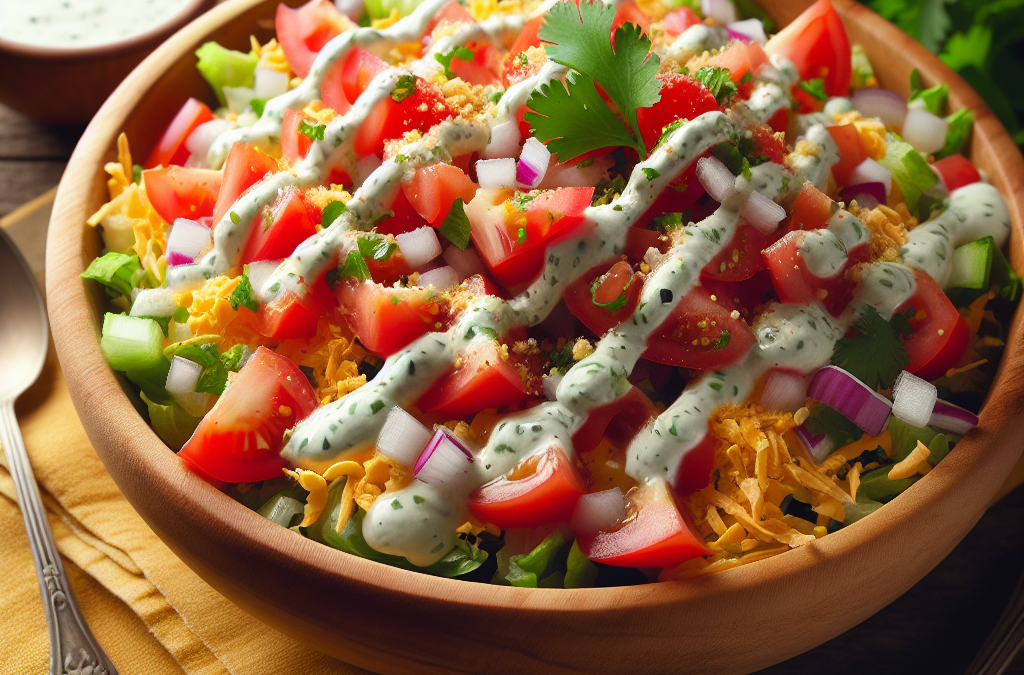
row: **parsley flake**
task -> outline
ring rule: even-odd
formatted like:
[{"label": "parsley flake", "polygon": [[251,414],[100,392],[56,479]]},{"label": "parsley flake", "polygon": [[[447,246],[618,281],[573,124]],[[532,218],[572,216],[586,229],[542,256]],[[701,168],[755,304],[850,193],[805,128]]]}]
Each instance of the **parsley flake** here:
[{"label": "parsley flake", "polygon": [[659,177],[662,174],[655,169],[647,167],[642,168],[642,169],[649,182],[652,181]]},{"label": "parsley flake", "polygon": [[417,83],[417,78],[415,75],[407,74],[398,77],[395,86],[390,95],[393,101],[400,103],[416,93]]},{"label": "parsley flake", "polygon": [[304,119],[300,121],[299,127],[299,131],[310,140],[323,140],[326,127],[324,124],[312,123]]},{"label": "parsley flake", "polygon": [[398,245],[386,236],[375,232],[371,232],[360,236],[357,240],[357,245],[359,252],[364,258],[368,259],[384,261],[388,260]]},{"label": "parsley flake", "polygon": [[332,224],[340,216],[347,211],[347,207],[345,203],[340,201],[334,200],[329,203],[323,210],[322,215],[322,226],[326,228]]}]

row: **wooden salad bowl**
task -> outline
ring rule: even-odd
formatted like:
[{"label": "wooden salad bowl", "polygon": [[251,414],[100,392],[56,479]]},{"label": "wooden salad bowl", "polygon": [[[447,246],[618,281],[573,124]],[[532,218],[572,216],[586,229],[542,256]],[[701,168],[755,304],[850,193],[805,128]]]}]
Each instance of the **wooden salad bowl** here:
[{"label": "wooden salad bowl", "polygon": [[[98,285],[84,282],[79,275],[100,251],[100,236],[84,222],[107,198],[103,163],[115,160],[117,134],[126,131],[137,157],[144,157],[185,97],[213,98],[195,67],[194,49],[209,38],[245,50],[250,32],[267,40],[278,0],[235,0],[217,7],[170,38],[123,82],[92,121],[72,157],[57,194],[49,234],[46,283],[54,338],[70,391],[91,441],[124,494],[166,544],[217,590],[261,620],[320,651],[381,673],[715,673],[744,673],[790,658],[852,628],[898,597],[936,566],[977,522],[1020,455],[1024,402],[1024,313],[1017,311],[1006,352],[978,425],[933,472],[871,517],[798,549],[739,568],[691,580],[618,588],[562,590],[503,587],[419,575],[342,553],[265,520],[189,473],[137,412],[140,405],[105,363],[98,341],[105,297]],[[911,69],[917,67],[926,84],[948,83],[953,109],[966,106],[977,115],[970,156],[1005,196],[1013,224],[1010,250],[1013,267],[1024,272],[1024,159],[991,111],[962,79],[913,39],[853,0],[833,0],[852,40],[866,48],[882,85],[907,96]],[[779,1],[765,3],[775,22],[784,26],[811,2]]]}]

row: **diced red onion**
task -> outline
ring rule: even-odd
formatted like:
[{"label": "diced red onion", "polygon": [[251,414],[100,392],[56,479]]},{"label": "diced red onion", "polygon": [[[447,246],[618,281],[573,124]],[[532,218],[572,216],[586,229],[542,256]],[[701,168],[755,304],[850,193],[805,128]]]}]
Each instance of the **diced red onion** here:
[{"label": "diced red onion", "polygon": [[746,42],[756,42],[763,45],[767,42],[767,38],[762,21],[756,18],[752,18],[744,20],[732,22],[727,26],[730,38],[740,39]]},{"label": "diced red onion", "polygon": [[432,438],[431,431],[423,425],[414,417],[399,406],[395,406],[389,413],[376,442],[377,451],[389,459],[406,468],[414,467],[423,451]]},{"label": "diced red onion", "polygon": [[472,454],[447,429],[438,428],[417,460],[414,471],[417,478],[429,484],[439,487],[455,487],[465,478],[473,461]]},{"label": "diced red onion", "polygon": [[809,397],[833,408],[872,437],[880,435],[886,429],[891,410],[891,402],[843,369],[831,365],[823,368],[816,373],[808,389]]},{"label": "diced red onion", "polygon": [[255,79],[254,88],[254,98],[261,99],[267,99],[276,97],[288,92],[289,77],[288,73],[268,68],[256,67],[254,75]]},{"label": "diced red onion", "polygon": [[212,230],[192,220],[181,218],[175,220],[167,240],[165,258],[169,266],[191,263],[198,255],[211,246],[212,242]]},{"label": "diced red onion", "polygon": [[171,394],[176,396],[189,394],[194,392],[203,369],[202,365],[193,361],[177,356],[173,356],[165,383],[165,389]]},{"label": "diced red onion", "polygon": [[978,424],[979,419],[974,413],[942,400],[937,400],[934,407],[927,426],[960,436],[964,435]]},{"label": "diced red onion", "polygon": [[944,119],[935,115],[929,111],[917,108],[913,108],[908,110],[902,126],[902,138],[920,152],[928,154],[935,153],[944,147],[948,130],[948,122]]},{"label": "diced red onion", "polygon": [[897,377],[892,389],[893,400],[892,407],[892,414],[904,422],[915,427],[925,427],[929,422],[937,400],[937,388],[929,382],[904,370]]},{"label": "diced red onion", "polygon": [[432,286],[438,290],[443,290],[459,284],[461,280],[457,272],[451,266],[443,266],[428,271],[421,274],[419,278],[418,285],[422,287]]},{"label": "diced red onion", "polygon": [[878,117],[886,126],[898,129],[902,127],[908,110],[905,100],[898,95],[888,90],[876,88],[859,89],[854,95],[852,103],[854,108],[859,111],[866,117]]},{"label": "diced red onion", "polygon": [[434,228],[426,225],[411,231],[396,235],[395,240],[407,264],[414,270],[419,270],[438,257],[441,253],[441,245]]},{"label": "diced red onion", "polygon": [[517,167],[517,180],[523,187],[535,188],[541,183],[547,171],[551,157],[551,153],[543,143],[532,136],[524,144]]},{"label": "diced red onion", "polygon": [[602,531],[609,531],[626,517],[625,500],[621,488],[615,487],[608,490],[583,495],[578,500],[570,522],[573,531],[577,536],[592,534]]},{"label": "diced red onion", "polygon": [[248,269],[248,277],[251,285],[258,300],[262,300],[262,289],[266,282],[277,268],[281,261],[275,260],[271,261],[257,261],[249,264]]},{"label": "diced red onion", "polygon": [[375,171],[381,166],[382,162],[381,158],[374,154],[371,154],[358,160],[354,168],[354,176],[355,182],[361,184]]},{"label": "diced red onion", "polygon": [[861,207],[870,209],[887,202],[885,185],[880,182],[871,182],[867,183],[861,183],[844,188],[840,193],[840,199],[848,204],[855,199]]},{"label": "diced red onion", "polygon": [[738,20],[736,10],[731,0],[701,0],[701,11],[705,17],[713,18],[718,24],[723,25],[734,23]]},{"label": "diced red onion", "polygon": [[850,185],[860,185],[877,182],[882,184],[884,188],[884,198],[879,201],[885,204],[890,193],[892,184],[892,176],[890,171],[872,159],[868,158],[861,163],[851,172],[849,180]]},{"label": "diced red onion", "polygon": [[521,133],[518,125],[514,120],[499,124],[490,129],[490,141],[481,153],[481,157],[485,159],[514,158],[519,153],[521,138]]},{"label": "diced red onion", "polygon": [[816,436],[812,434],[807,429],[805,425],[800,425],[794,431],[817,462],[822,462],[831,454],[834,449],[834,444],[830,438],[824,434]]},{"label": "diced red onion", "polygon": [[727,199],[735,193],[735,177],[721,161],[714,157],[703,157],[698,160],[696,170],[697,177],[701,184],[712,198],[721,203]]},{"label": "diced red onion", "polygon": [[563,374],[555,372],[543,375],[542,380],[543,391],[546,398],[551,401],[556,400],[556,391],[564,376]]},{"label": "diced red onion", "polygon": [[478,160],[476,164],[477,177],[480,188],[485,189],[510,189],[515,187],[517,170],[516,161],[510,158]]},{"label": "diced red onion", "polygon": [[186,138],[185,145],[191,155],[195,155],[202,158],[204,166],[206,156],[210,147],[216,138],[230,127],[229,122],[219,118],[215,118],[196,127],[190,135]]},{"label": "diced red onion", "polygon": [[807,382],[805,377],[789,372],[776,370],[770,373],[767,378],[760,399],[760,405],[770,411],[793,412],[806,405],[807,399]]},{"label": "diced red onion", "polygon": [[780,223],[787,215],[783,207],[755,190],[751,192],[740,212],[740,214],[750,225],[763,234],[769,234],[775,231]]},{"label": "diced red onion", "polygon": [[457,246],[451,245],[443,252],[443,257],[450,267],[453,268],[461,280],[463,280],[478,274],[483,275],[485,272],[485,267],[474,248],[470,247],[464,250],[458,248]]}]

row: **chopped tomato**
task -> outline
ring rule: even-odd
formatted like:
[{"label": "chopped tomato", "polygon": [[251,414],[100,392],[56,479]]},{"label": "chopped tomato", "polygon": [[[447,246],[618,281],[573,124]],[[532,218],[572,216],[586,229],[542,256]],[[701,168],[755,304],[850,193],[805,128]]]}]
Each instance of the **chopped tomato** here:
[{"label": "chopped tomato", "polygon": [[464,204],[468,204],[474,197],[478,186],[460,168],[447,164],[436,164],[416,169],[411,182],[402,182],[402,191],[414,210],[435,228],[440,226],[448,214],[455,200],[461,198]]},{"label": "chopped tomato", "polygon": [[702,275],[701,284],[711,295],[714,300],[730,311],[734,309],[739,311],[742,317],[749,323],[759,306],[777,298],[773,287],[770,273],[765,269],[742,281],[723,281],[709,278]]},{"label": "chopped tomato", "polygon": [[148,169],[159,166],[184,165],[189,156],[189,152],[185,145],[185,141],[198,126],[215,118],[208,106],[194,98],[189,98],[171,121],[149,156],[144,166]]},{"label": "chopped tomato", "polygon": [[371,155],[383,156],[385,140],[400,138],[408,132],[414,130],[425,132],[437,124],[452,117],[453,112],[446,102],[439,87],[419,77],[416,81],[416,91],[398,104],[389,95],[378,103],[360,127],[355,140],[354,148],[359,158]]},{"label": "chopped tomato", "polygon": [[377,224],[377,231],[382,234],[396,235],[412,231],[428,224],[426,220],[418,213],[409,201],[404,190],[397,185],[382,202],[387,205],[387,198],[391,199],[391,203],[385,207],[393,214]]},{"label": "chopped tomato", "polygon": [[254,482],[279,477],[286,461],[280,456],[283,434],[319,406],[316,396],[307,379],[294,363],[264,347],[259,347],[201,422],[190,439],[178,454],[187,467],[205,479],[230,483]]},{"label": "chopped tomato", "polygon": [[738,83],[751,69],[750,58],[748,54],[748,44],[740,41],[736,41],[719,54],[708,60],[707,65],[720,67],[729,70],[732,81]]},{"label": "chopped tomato", "polygon": [[457,0],[453,0],[441,8],[428,23],[424,33],[426,35],[431,35],[436,27],[445,22],[452,24],[465,23],[476,23],[475,20],[461,4]]},{"label": "chopped tomato", "polygon": [[942,377],[947,370],[956,366],[966,351],[970,336],[970,331],[963,317],[931,276],[921,270],[915,270],[916,294],[896,308],[896,313],[907,313],[913,332],[903,343],[911,360],[907,370],[926,380]]},{"label": "chopped tomato", "polygon": [[282,119],[281,140],[283,158],[294,162],[304,158],[308,153],[312,143],[311,139],[300,132],[300,125],[304,117],[302,111],[292,109],[285,112]]},{"label": "chopped tomato", "polygon": [[850,43],[840,18],[828,0],[819,0],[801,14],[798,18],[771,38],[763,50],[769,55],[779,54],[794,62],[802,80],[823,79],[827,96],[843,96],[849,92],[851,70]]},{"label": "chopped tomato", "polygon": [[[633,229],[644,228],[656,217],[663,214],[682,213],[694,208],[696,203],[707,194],[703,186],[696,178],[696,167],[697,161],[693,161],[660,193],[653,203],[635,223]],[[692,213],[692,220],[698,221],[702,218],[696,213]],[[718,208],[718,203],[714,201],[714,208]]]},{"label": "chopped tomato", "polygon": [[760,124],[754,124],[750,126],[751,137],[757,149],[761,154],[767,156],[773,163],[783,164],[787,151],[785,144],[780,138],[776,136],[777,130],[773,129],[770,125]]},{"label": "chopped tomato", "polygon": [[[359,47],[355,47],[346,58],[341,69],[341,79],[342,89],[345,99],[348,103],[354,102],[366,89],[375,76],[387,69],[387,65],[375,55]],[[331,105],[325,100],[325,105]]]},{"label": "chopped tomato", "polygon": [[832,199],[815,187],[809,182],[805,182],[793,203],[788,218],[781,229],[787,233],[796,230],[814,230],[826,227],[829,220],[835,212],[836,206]]},{"label": "chopped tomato", "polygon": [[616,448],[625,448],[632,439],[649,420],[657,416],[658,412],[649,397],[633,385],[627,393],[610,403],[599,406],[591,410],[582,426],[572,436],[573,446],[577,454],[591,451],[599,445],[602,439],[606,437]]},{"label": "chopped tomato", "polygon": [[806,232],[798,230],[789,232],[762,253],[771,274],[774,286],[782,303],[809,304],[819,301],[834,316],[840,315],[852,299],[854,284],[846,279],[846,272],[852,265],[867,261],[870,256],[870,246],[864,244],[847,251],[847,259],[836,274],[830,277],[818,277],[811,272],[801,250],[805,243]]},{"label": "chopped tomato", "polygon": [[439,319],[440,307],[434,293],[420,289],[388,288],[370,281],[359,282],[351,280],[339,285],[335,293],[350,325],[366,349],[381,357],[387,357],[403,348],[415,339],[432,329]]},{"label": "chopped tomato", "polygon": [[748,326],[739,318],[734,319],[726,308],[713,300],[705,289],[696,287],[683,297],[663,325],[650,336],[643,357],[657,363],[701,370],[714,370],[740,361],[754,344],[755,338]]},{"label": "chopped tomato", "polygon": [[543,192],[524,205],[516,206],[516,194],[508,190],[480,190],[465,209],[471,225],[471,234],[475,247],[490,271],[498,281],[510,288],[532,281],[541,271],[548,245],[557,237],[567,234],[583,221],[583,213],[590,204],[594,188],[560,188]]},{"label": "chopped tomato", "polygon": [[715,441],[710,432],[706,432],[699,442],[684,453],[676,472],[672,485],[678,494],[686,495],[699,491],[710,484],[711,476],[714,466],[714,457]]},{"label": "chopped tomato", "polygon": [[668,568],[709,552],[703,539],[677,507],[665,483],[659,481],[636,489],[628,494],[630,505],[625,523],[613,530],[594,533],[577,533],[577,543],[582,553],[591,560],[613,566],[648,568]]},{"label": "chopped tomato", "polygon": [[221,186],[214,210],[213,220],[215,227],[227,213],[229,209],[240,196],[268,173],[277,171],[279,167],[276,160],[269,155],[251,146],[241,143],[234,143],[224,164]]},{"label": "chopped tomato", "polygon": [[775,132],[785,133],[789,127],[790,115],[790,110],[787,108],[783,108],[779,110],[768,120],[767,125]]},{"label": "chopped tomato", "polygon": [[850,177],[854,169],[868,157],[867,153],[860,136],[853,124],[844,125],[828,127],[828,131],[838,146],[840,161],[832,167],[833,175],[840,186],[848,186]]},{"label": "chopped tomato", "polygon": [[568,458],[564,449],[557,444],[553,444],[545,450],[526,458],[507,473],[487,483],[470,494],[468,506],[471,514],[479,521],[495,525],[503,529],[514,528],[532,528],[549,523],[556,523],[568,521],[580,496],[586,493],[585,482]]},{"label": "chopped tomato", "polygon": [[311,0],[299,8],[293,9],[282,3],[278,5],[275,20],[276,36],[293,71],[300,77],[306,77],[317,55],[326,43],[352,26],[351,22],[328,0]]},{"label": "chopped tomato", "polygon": [[771,245],[778,238],[775,233],[764,234],[742,220],[734,235],[727,245],[705,266],[701,273],[701,277],[727,281],[740,281],[750,278],[766,267],[761,251]]},{"label": "chopped tomato", "polygon": [[[643,283],[642,275],[634,272],[628,262],[612,259],[595,266],[565,289],[564,299],[569,310],[599,337],[614,326],[630,317],[637,306]],[[593,283],[601,277],[601,283],[594,293],[591,288]],[[612,309],[606,306],[613,303]]]},{"label": "chopped tomato", "polygon": [[241,261],[247,263],[262,260],[276,260],[290,256],[299,244],[316,233],[316,227],[303,201],[299,190],[290,186],[281,191],[272,207],[257,216],[242,254]]},{"label": "chopped tomato", "polygon": [[690,7],[684,6],[676,9],[670,12],[661,20],[660,25],[663,31],[671,38],[677,37],[690,27],[702,23],[700,18]]},{"label": "chopped tomato", "polygon": [[672,72],[664,72],[656,76],[662,81],[661,98],[653,106],[637,109],[638,125],[648,152],[651,152],[662,134],[664,127],[680,119],[692,119],[704,113],[721,109],[713,95],[701,83],[691,76]]},{"label": "chopped tomato", "polygon": [[325,280],[322,276],[305,294],[301,296],[290,290],[283,293],[273,302],[260,305],[257,312],[257,330],[262,335],[279,340],[298,338],[309,338],[315,335],[319,318],[329,309],[334,307],[335,303]]},{"label": "chopped tomato", "polygon": [[462,358],[460,367],[446,377],[434,384],[419,400],[416,405],[425,412],[433,413],[445,419],[462,418],[486,409],[501,408],[521,403],[531,397],[539,394],[541,386],[540,378],[524,367],[522,374],[514,360],[514,355],[507,352],[499,353],[498,344],[490,340],[479,340]]},{"label": "chopped tomato", "polygon": [[610,38],[614,45],[614,36],[617,29],[624,24],[631,23],[640,27],[644,34],[650,35],[650,19],[646,14],[634,0],[624,0],[617,5],[615,17],[612,24]]},{"label": "chopped tomato", "polygon": [[221,184],[221,172],[202,169],[191,169],[172,165],[165,168],[145,171],[143,175],[147,198],[162,219],[168,223],[173,223],[176,218],[186,218],[194,220],[212,215]]},{"label": "chopped tomato", "polygon": [[517,36],[510,49],[503,65],[502,80],[506,88],[519,82],[535,74],[540,68],[539,64],[530,64],[528,60],[524,63],[526,50],[532,47],[540,46],[538,32],[544,21],[545,16],[539,16],[528,22]]},{"label": "chopped tomato", "polygon": [[961,154],[957,153],[944,158],[935,162],[931,167],[938,173],[949,192],[969,184],[982,181],[980,175],[972,163]]}]

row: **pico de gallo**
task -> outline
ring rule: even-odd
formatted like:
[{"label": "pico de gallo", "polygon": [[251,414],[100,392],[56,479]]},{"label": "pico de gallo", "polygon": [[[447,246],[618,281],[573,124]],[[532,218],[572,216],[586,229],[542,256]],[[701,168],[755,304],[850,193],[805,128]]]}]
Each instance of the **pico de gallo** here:
[{"label": "pico de gallo", "polygon": [[123,134],[108,170],[111,199],[88,222],[101,228],[105,251],[82,275],[105,285],[112,306],[102,325],[102,352],[141,395],[154,430],[188,469],[278,525],[353,555],[424,573],[514,586],[579,588],[685,578],[749,563],[805,545],[872,514],[925,476],[976,424],[1023,284],[1002,253],[1012,227],[1002,196],[965,157],[974,116],[951,108],[947,85],[926,87],[915,71],[908,100],[880,87],[867,56],[847,35],[829,0],[820,0],[785,28],[763,15],[741,16],[732,2],[471,0],[311,2],[276,9],[276,39],[243,46],[206,43],[195,52],[211,96],[184,101],[140,166]]}]

